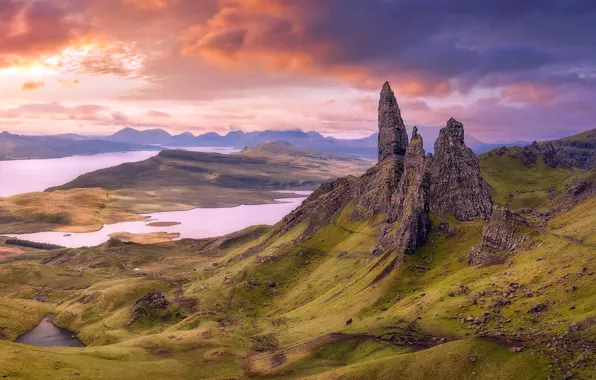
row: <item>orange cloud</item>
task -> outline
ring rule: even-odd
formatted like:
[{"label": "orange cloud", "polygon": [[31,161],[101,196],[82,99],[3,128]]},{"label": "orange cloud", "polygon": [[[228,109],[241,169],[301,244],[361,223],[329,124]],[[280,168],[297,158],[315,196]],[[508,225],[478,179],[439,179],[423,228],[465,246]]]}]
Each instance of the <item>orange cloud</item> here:
[{"label": "orange cloud", "polygon": [[45,82],[41,81],[27,81],[21,86],[22,91],[29,91],[37,89],[42,87],[45,86]]},{"label": "orange cloud", "polygon": [[0,54],[23,56],[38,56],[45,53],[58,51],[66,46],[73,40],[86,33],[90,29],[73,14],[73,9],[63,4],[55,2],[34,2],[7,0],[2,5],[0,20]]},{"label": "orange cloud", "polygon": [[395,66],[391,75],[377,73],[370,65],[342,62],[335,57],[341,55],[334,41],[323,38],[313,38],[306,30],[310,20],[317,14],[317,9],[308,9],[295,2],[285,2],[278,0],[222,0],[222,6],[217,13],[204,24],[191,26],[180,34],[182,45],[182,54],[186,56],[198,56],[218,66],[246,68],[252,66],[263,67],[274,72],[290,72],[312,76],[329,76],[362,88],[376,90],[382,81],[391,80],[398,84],[399,94],[411,96],[432,95],[443,96],[452,93],[452,86],[447,79],[430,77]]}]

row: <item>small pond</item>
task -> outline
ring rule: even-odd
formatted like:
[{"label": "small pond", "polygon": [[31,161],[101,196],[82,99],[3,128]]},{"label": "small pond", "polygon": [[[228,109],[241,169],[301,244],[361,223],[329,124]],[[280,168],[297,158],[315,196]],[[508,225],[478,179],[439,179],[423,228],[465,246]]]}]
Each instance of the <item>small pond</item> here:
[{"label": "small pond", "polygon": [[47,314],[37,326],[17,338],[14,342],[17,343],[35,346],[46,347],[86,347],[72,332],[58,327],[53,324],[54,314]]}]

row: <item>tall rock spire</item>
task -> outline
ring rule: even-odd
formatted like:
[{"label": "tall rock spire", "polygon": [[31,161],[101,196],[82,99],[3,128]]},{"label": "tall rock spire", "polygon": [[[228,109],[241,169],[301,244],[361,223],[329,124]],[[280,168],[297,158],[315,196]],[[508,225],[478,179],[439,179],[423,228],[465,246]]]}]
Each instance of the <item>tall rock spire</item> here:
[{"label": "tall rock spire", "polygon": [[404,172],[401,178],[397,191],[393,196],[391,208],[387,222],[380,232],[373,254],[380,254],[389,251],[397,254],[399,259],[403,259],[404,254],[414,253],[416,248],[425,244],[431,227],[431,221],[429,215],[429,208],[428,195],[430,186],[428,168],[428,161],[423,148],[423,141],[415,126],[412,139],[406,151]]},{"label": "tall rock spire", "polygon": [[379,125],[379,132],[378,155],[379,162],[384,160],[389,157],[396,156],[401,156],[405,155],[408,144],[408,138],[406,130],[397,101],[388,81],[384,83],[380,96],[378,121]]},{"label": "tall rock spire", "polygon": [[435,215],[446,214],[452,214],[459,220],[465,221],[479,218],[487,220],[491,217],[493,204],[489,186],[481,174],[478,159],[471,149],[466,146],[464,140],[464,125],[451,117],[446,127],[441,129],[439,136],[435,143],[435,155],[432,160],[431,169],[430,208]]}]

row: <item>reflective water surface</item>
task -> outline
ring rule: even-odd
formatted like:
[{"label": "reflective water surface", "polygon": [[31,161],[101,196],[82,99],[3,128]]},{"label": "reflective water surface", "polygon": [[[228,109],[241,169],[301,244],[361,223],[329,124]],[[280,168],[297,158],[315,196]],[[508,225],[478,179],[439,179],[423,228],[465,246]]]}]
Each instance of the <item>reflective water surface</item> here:
[{"label": "reflective water surface", "polygon": [[85,347],[83,343],[71,332],[65,329],[56,327],[52,322],[54,317],[54,314],[47,314],[39,324],[32,329],[17,338],[14,342],[28,345],[46,347]]},{"label": "reflective water surface", "polygon": [[[116,166],[123,163],[143,161],[158,154],[160,151],[138,151],[136,152],[108,153],[86,156],[73,156],[55,159],[47,159],[0,161],[0,197],[6,197],[23,193],[43,191],[50,187],[62,185],[71,181],[83,174],[105,168]],[[205,148],[188,148],[187,150],[204,152],[229,154],[237,151],[236,149],[226,148]]]},{"label": "reflective water surface", "polygon": [[[229,208],[201,208],[185,211],[166,212],[143,215],[149,218],[146,222],[128,222],[105,225],[101,230],[87,233],[47,232],[17,235],[10,235],[24,240],[61,245],[65,247],[74,248],[99,245],[109,240],[111,234],[119,232],[127,232],[136,234],[158,232],[179,233],[181,238],[202,238],[222,236],[255,225],[273,225],[300,205],[305,197],[278,199],[278,204],[250,205],[245,205]],[[293,191],[289,194],[307,195],[311,192]]]}]

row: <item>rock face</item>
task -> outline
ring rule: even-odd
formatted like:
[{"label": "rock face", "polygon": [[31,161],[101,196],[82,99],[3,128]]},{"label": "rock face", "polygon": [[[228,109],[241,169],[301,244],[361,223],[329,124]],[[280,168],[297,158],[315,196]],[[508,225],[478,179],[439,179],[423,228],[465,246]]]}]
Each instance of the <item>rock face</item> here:
[{"label": "rock face", "polygon": [[408,144],[408,137],[398,104],[388,82],[382,88],[379,105],[379,163],[369,170],[361,178],[349,177],[341,178],[329,184],[325,184],[317,190],[298,208],[283,220],[278,230],[282,233],[305,221],[309,224],[304,233],[308,234],[337,217],[348,204],[353,203],[355,207],[350,214],[350,220],[367,220],[378,214],[388,214],[392,207],[392,198],[396,192],[404,169],[404,157]]},{"label": "rock face", "polygon": [[320,187],[314,192],[295,210],[284,218],[277,229],[280,233],[284,233],[304,222],[308,223],[305,233],[312,233],[319,227],[329,222],[333,219],[338,216],[341,211],[353,198],[352,191],[357,185],[358,179],[354,177],[345,177],[337,180],[331,183],[325,184]]},{"label": "rock face", "polygon": [[162,292],[154,290],[136,301],[134,305],[130,319],[128,321],[129,325],[144,317],[149,317],[162,316],[163,312],[167,310],[169,304]]},{"label": "rock face", "polygon": [[388,82],[383,85],[380,97],[378,118],[379,128],[379,137],[378,156],[379,162],[393,156],[404,156],[408,143],[408,137],[398,104],[394,94]]},{"label": "rock face", "polygon": [[579,136],[540,143],[540,149],[543,155],[545,163],[551,167],[555,167],[559,165],[565,165],[577,167],[584,169],[590,169],[596,167],[596,129],[585,132]]},{"label": "rock face", "polygon": [[492,212],[493,203],[489,187],[481,174],[477,156],[464,144],[464,128],[462,124],[454,119],[450,119],[445,128],[441,129],[439,136],[435,144],[435,155],[432,160],[430,174],[431,178],[430,195],[429,199],[431,211],[435,214],[452,214],[459,220],[466,221],[478,218],[488,220]]},{"label": "rock face", "polygon": [[520,234],[520,229],[527,224],[521,217],[507,207],[495,205],[490,222],[483,229],[481,245],[472,247],[468,256],[467,261],[468,265],[491,264],[504,259],[509,254],[522,247],[530,241],[530,237]]},{"label": "rock face", "polygon": [[391,200],[396,191],[404,169],[403,157],[399,156],[394,156],[384,160],[372,168],[358,180],[354,190],[353,195],[356,201],[356,205],[351,215],[351,220],[364,220],[369,219],[380,213],[389,213],[392,207]]},{"label": "rock face", "polygon": [[554,168],[558,166],[559,165],[559,161],[557,156],[557,152],[552,142],[547,142],[540,145],[540,150],[543,156],[544,163],[549,166]]},{"label": "rock face", "polygon": [[[430,213],[454,215],[457,219],[466,221],[477,218],[490,219],[493,205],[489,187],[481,174],[477,157],[465,144],[463,125],[452,118],[443,129],[435,145],[436,156],[426,156],[423,147],[423,140],[416,127],[409,144],[400,110],[390,85],[386,82],[381,92],[379,108],[379,163],[360,178],[346,177],[320,187],[300,206],[276,226],[271,236],[278,236],[300,225],[304,227],[294,241],[306,239],[319,229],[337,221],[340,216],[353,221],[376,221],[378,215],[387,215],[371,254],[395,255],[393,264],[426,243],[431,227]],[[256,254],[267,242],[247,250],[246,255]],[[443,233],[452,235],[456,232],[447,227]],[[487,239],[491,238],[489,229]]]},{"label": "rock face", "polygon": [[422,137],[418,135],[417,128],[414,129],[412,140],[406,151],[404,173],[399,184],[398,189],[392,200],[390,213],[386,225],[382,228],[375,247],[371,253],[380,254],[390,250],[400,256],[414,252],[417,247],[425,244],[430,230],[431,224],[429,213],[428,195],[430,186],[427,159],[423,147]]}]

